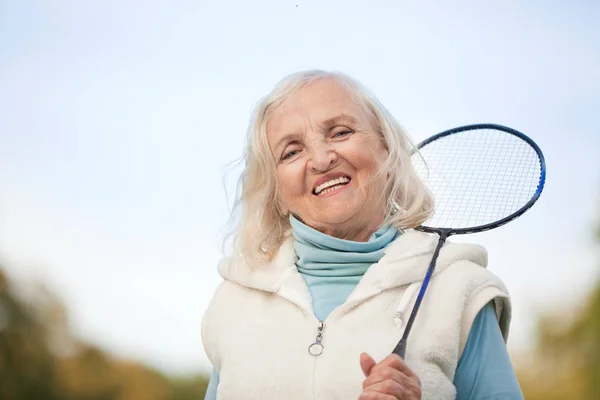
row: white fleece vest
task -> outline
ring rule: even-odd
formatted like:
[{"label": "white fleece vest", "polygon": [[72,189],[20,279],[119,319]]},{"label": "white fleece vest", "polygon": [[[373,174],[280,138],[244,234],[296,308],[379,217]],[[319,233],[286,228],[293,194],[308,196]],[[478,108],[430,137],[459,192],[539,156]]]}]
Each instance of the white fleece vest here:
[{"label": "white fleece vest", "polygon": [[[365,351],[379,361],[391,353],[401,336],[437,242],[437,237],[416,231],[407,231],[386,248],[384,257],[369,269],[345,303],[334,310],[324,322],[322,338],[323,352],[318,356],[311,355],[307,348],[316,341],[319,323],[314,315],[309,291],[294,263],[296,259],[291,235],[287,238],[272,261],[262,266],[250,267],[239,259],[224,259],[218,267],[224,281],[217,290],[203,319],[202,335],[205,351],[220,375],[217,399],[345,400],[358,398],[364,378],[359,363],[360,354]],[[406,358],[407,365],[421,378],[423,399],[454,399],[456,394],[453,380],[458,361],[477,313],[490,301],[494,300],[503,335],[506,341],[510,319],[510,303],[508,293],[502,282],[486,268],[488,255],[481,246],[446,243],[441,251],[436,268],[409,337]]]}]

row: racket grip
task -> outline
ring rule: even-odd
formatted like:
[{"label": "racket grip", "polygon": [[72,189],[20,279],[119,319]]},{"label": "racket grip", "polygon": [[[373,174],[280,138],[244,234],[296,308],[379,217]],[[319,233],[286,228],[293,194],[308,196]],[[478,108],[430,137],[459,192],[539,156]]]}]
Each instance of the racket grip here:
[{"label": "racket grip", "polygon": [[393,351],[393,354],[397,354],[398,355],[403,359],[404,359],[406,351],[406,344],[407,342],[404,338],[400,340],[396,346]]}]

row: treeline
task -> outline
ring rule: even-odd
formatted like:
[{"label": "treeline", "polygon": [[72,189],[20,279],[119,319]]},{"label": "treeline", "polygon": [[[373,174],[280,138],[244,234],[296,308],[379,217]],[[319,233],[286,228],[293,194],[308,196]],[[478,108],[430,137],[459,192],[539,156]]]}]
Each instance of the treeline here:
[{"label": "treeline", "polygon": [[[575,309],[553,313],[540,318],[537,325],[537,337],[536,346],[531,353],[519,358],[516,364],[520,381],[526,400],[600,399],[600,260],[597,260],[598,266],[596,276],[589,277],[596,282],[595,287],[588,296],[586,302]],[[596,234],[598,241],[600,241],[600,226]]]},{"label": "treeline", "polygon": [[57,298],[42,288],[35,291],[35,297],[24,298],[19,295],[5,274],[0,270],[0,400],[197,400],[203,398],[208,382],[207,377],[169,377],[158,371],[134,361],[119,359],[92,345],[73,338],[68,327],[66,310]]},{"label": "treeline", "polygon": [[580,309],[543,316],[538,323],[537,345],[531,354],[518,359],[517,365],[518,375],[526,400],[553,400],[600,399],[600,281],[585,303]]}]

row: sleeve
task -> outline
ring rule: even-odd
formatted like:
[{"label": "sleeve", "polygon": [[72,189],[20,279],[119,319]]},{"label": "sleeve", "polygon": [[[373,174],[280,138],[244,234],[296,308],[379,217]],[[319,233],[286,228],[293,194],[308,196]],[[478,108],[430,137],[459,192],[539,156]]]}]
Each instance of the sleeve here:
[{"label": "sleeve", "polygon": [[204,400],[216,400],[217,396],[217,389],[219,382],[220,376],[219,378],[219,373],[213,367],[213,370],[205,396]]},{"label": "sleeve", "polygon": [[463,352],[459,360],[454,380],[454,384],[457,391],[457,400],[490,400],[495,399],[520,400],[524,398],[513,368],[510,359],[499,325],[496,315],[493,301],[485,306],[477,315],[472,326]]}]

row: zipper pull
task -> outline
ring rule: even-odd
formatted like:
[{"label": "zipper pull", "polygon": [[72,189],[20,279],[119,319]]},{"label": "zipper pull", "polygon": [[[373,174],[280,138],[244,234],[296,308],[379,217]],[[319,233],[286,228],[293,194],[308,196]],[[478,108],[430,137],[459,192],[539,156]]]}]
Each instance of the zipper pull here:
[{"label": "zipper pull", "polygon": [[323,346],[321,342],[322,342],[323,333],[325,326],[323,321],[319,321],[318,332],[317,331],[316,341],[309,346],[308,350],[311,355],[316,357],[322,354],[324,346]]}]

